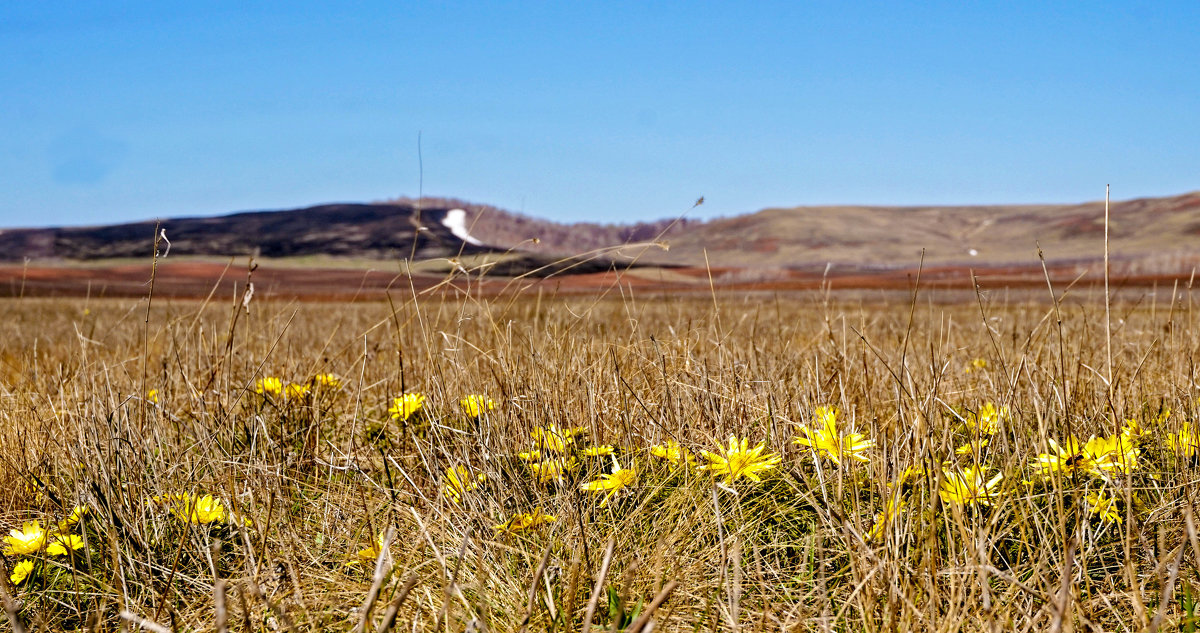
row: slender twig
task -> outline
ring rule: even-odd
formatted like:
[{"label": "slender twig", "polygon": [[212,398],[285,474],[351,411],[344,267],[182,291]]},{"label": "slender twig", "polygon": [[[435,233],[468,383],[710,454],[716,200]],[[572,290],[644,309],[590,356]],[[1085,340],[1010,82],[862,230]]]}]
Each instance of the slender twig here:
[{"label": "slender twig", "polygon": [[226,597],[227,581],[223,579],[216,581],[213,588],[214,594],[215,620],[214,625],[216,633],[227,633],[228,629],[228,615],[226,603]]},{"label": "slender twig", "polygon": [[120,618],[135,625],[144,630],[154,633],[172,633],[171,629],[163,625],[138,615],[127,610],[124,610],[119,613]]},{"label": "slender twig", "polygon": [[608,574],[615,547],[615,537],[611,537],[606,547],[600,570],[597,575],[595,584],[586,610],[584,619],[580,629],[580,633],[587,633],[590,631],[593,618],[603,590],[604,582]]},{"label": "slender twig", "polygon": [[383,540],[380,544],[380,549],[375,564],[372,585],[361,608],[359,621],[354,629],[354,633],[363,633],[365,629],[385,578],[390,569],[386,562],[389,557],[389,548],[396,531],[394,526],[390,526]]},{"label": "slender twig", "polygon": [[0,590],[0,601],[2,601],[4,609],[10,623],[13,633],[25,633],[25,628],[21,619],[16,605],[8,591],[5,579],[10,576],[10,569],[5,561],[0,560]]},{"label": "slender twig", "polygon": [[400,608],[402,604],[416,584],[420,577],[415,573],[409,576],[397,594],[390,603],[380,623],[376,629],[376,633],[387,633],[393,626]]},{"label": "slender twig", "polygon": [[641,633],[645,628],[656,611],[661,605],[670,595],[678,585],[677,581],[672,580],[660,591],[637,620],[634,621],[626,631],[629,633]]}]

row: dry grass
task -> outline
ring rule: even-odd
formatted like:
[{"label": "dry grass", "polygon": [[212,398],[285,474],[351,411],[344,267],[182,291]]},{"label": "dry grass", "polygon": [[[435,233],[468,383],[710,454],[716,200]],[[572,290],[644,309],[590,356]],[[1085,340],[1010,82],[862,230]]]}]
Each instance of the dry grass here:
[{"label": "dry grass", "polygon": [[[31,577],[9,588],[18,618],[32,629],[114,630],[125,624],[181,630],[377,630],[395,624],[396,630],[579,630],[590,611],[593,628],[679,630],[1133,630],[1182,627],[1200,583],[1193,505],[1198,463],[1165,449],[1166,435],[1195,418],[1197,327],[1189,293],[1168,304],[1116,304],[1111,391],[1106,384],[1103,304],[1067,299],[1058,324],[1052,302],[965,305],[840,303],[827,297],[524,299],[417,298],[395,294],[391,305],[251,303],[247,314],[233,306],[156,302],[147,319],[146,302],[12,300],[0,304],[0,523],[6,532],[34,519],[53,527],[78,503],[92,509],[77,531],[87,543],[73,556],[4,556],[6,572],[25,557],[38,561]],[[579,487],[611,467],[606,458],[583,457],[561,483],[539,484],[516,453],[531,448],[534,429],[551,425],[585,428],[587,444],[613,444],[622,465],[638,470],[638,480],[604,505]],[[1112,434],[1130,417],[1150,431],[1133,475],[1102,479],[1081,474],[1042,481],[1031,464],[1050,439]],[[670,465],[650,455],[647,447],[672,438],[692,451],[713,450],[731,434],[762,442],[784,460],[765,481],[716,486],[710,474]],[[865,461],[836,465],[790,442],[820,404],[841,409],[841,424],[876,441]],[[990,507],[962,507],[939,499],[943,460],[962,467],[976,461],[1005,476]],[[179,492],[213,495],[253,523],[190,524],[147,500]],[[1011,413],[979,455],[954,455],[972,437],[963,424],[989,400]],[[323,372],[339,375],[342,387],[301,398],[263,397],[253,389],[265,375],[300,384]],[[926,471],[903,487],[908,504],[877,541],[868,534],[899,473],[911,465]],[[460,464],[488,479],[455,503],[444,491],[446,469]],[[1122,522],[1107,524],[1089,512],[1085,493],[1102,486],[1118,498]],[[558,519],[540,528],[506,535],[492,526],[539,506]],[[426,394],[425,412],[402,422],[388,416],[390,400],[406,391]],[[457,402],[470,393],[488,394],[497,408],[477,419],[466,419]],[[378,558],[346,566],[388,532],[395,536]],[[989,367],[963,371],[977,357]]]}]

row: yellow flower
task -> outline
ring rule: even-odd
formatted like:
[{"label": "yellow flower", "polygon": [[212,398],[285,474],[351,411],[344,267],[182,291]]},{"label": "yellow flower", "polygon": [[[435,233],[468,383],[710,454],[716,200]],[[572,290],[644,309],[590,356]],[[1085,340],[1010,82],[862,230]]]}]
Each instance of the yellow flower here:
[{"label": "yellow flower", "polygon": [[38,521],[24,523],[21,530],[11,530],[8,536],[4,537],[6,544],[4,552],[7,555],[28,555],[36,553],[45,545],[47,538],[47,533],[40,525]]},{"label": "yellow flower", "polygon": [[[574,445],[576,437],[585,431],[581,428],[574,428],[562,429],[553,424],[545,428],[540,427],[534,428],[531,435],[537,449],[561,453],[567,452],[568,448]],[[475,418],[479,413],[471,413],[464,399],[464,408]]]},{"label": "yellow flower", "polygon": [[703,470],[708,470],[717,475],[724,475],[726,486],[743,476],[755,482],[761,482],[759,474],[774,469],[781,461],[781,457],[773,453],[765,453],[765,442],[760,443],[752,449],[748,449],[748,439],[739,440],[731,434],[728,447],[721,446],[720,454],[704,451],[701,455],[710,462],[700,468]]},{"label": "yellow flower", "polygon": [[1196,456],[1200,451],[1200,431],[1193,431],[1188,422],[1182,422],[1178,433],[1172,433],[1168,434],[1167,445],[1170,449],[1186,458],[1191,458]]},{"label": "yellow flower", "polygon": [[615,450],[613,446],[609,445],[596,445],[598,446],[593,446],[583,449],[582,454],[586,456],[590,456],[594,457],[601,456],[611,456],[615,454]]},{"label": "yellow flower", "polygon": [[60,535],[56,537],[54,541],[47,546],[46,553],[52,556],[58,556],[67,555],[70,551],[79,550],[84,546],[83,540],[80,536],[71,534],[72,535]]},{"label": "yellow flower", "polygon": [[673,464],[677,464],[682,460],[690,463],[693,459],[692,454],[673,440],[669,440],[663,445],[655,445],[651,446],[650,451],[653,456],[669,461]]},{"label": "yellow flower", "polygon": [[88,506],[84,505],[78,505],[73,508],[71,513],[66,520],[68,523],[73,525],[79,522],[84,516],[88,514],[90,510]]},{"label": "yellow flower", "polygon": [[1095,472],[1095,466],[1091,459],[1084,453],[1084,449],[1075,438],[1071,437],[1062,445],[1052,439],[1048,441],[1052,453],[1040,453],[1036,458],[1035,466],[1045,477],[1057,472],[1066,475],[1076,472]]},{"label": "yellow flower", "polygon": [[818,425],[825,427],[832,426],[836,427],[838,411],[836,407],[825,405],[820,405],[815,408],[814,413],[814,418]]},{"label": "yellow flower", "polygon": [[[1136,419],[1127,419],[1122,429],[1121,435],[1127,440],[1136,444],[1141,442],[1147,438],[1147,432]],[[1170,411],[1168,408],[1165,413],[1169,415]]]},{"label": "yellow flower", "polygon": [[156,404],[159,402],[158,393],[158,389],[150,389],[146,395],[146,400],[152,403]]},{"label": "yellow flower", "polygon": [[898,474],[896,481],[888,483],[888,487],[898,487],[902,488],[910,483],[915,481],[918,477],[924,477],[927,472],[925,466],[914,464],[907,467]]},{"label": "yellow flower", "polygon": [[89,513],[89,507],[85,505],[76,505],[65,520],[59,522],[59,532],[66,533],[70,531],[71,527],[77,524],[85,515]]},{"label": "yellow flower", "polygon": [[819,454],[840,465],[844,457],[863,462],[869,460],[862,454],[874,444],[874,440],[867,440],[862,433],[850,433],[840,437],[837,427],[837,410],[832,407],[821,406],[816,409],[815,418],[823,427],[818,430],[810,430],[806,425],[799,428],[801,435],[794,438],[793,443],[811,448]]},{"label": "yellow flower", "polygon": [[407,393],[399,397],[393,399],[393,402],[388,411],[392,419],[403,421],[407,420],[414,414],[422,409],[425,401],[425,395],[418,393]]},{"label": "yellow flower", "polygon": [[613,456],[613,472],[609,474],[602,474],[600,479],[582,484],[580,489],[592,492],[608,491],[600,504],[600,508],[606,506],[609,500],[620,490],[635,483],[638,475],[634,470],[622,467]]},{"label": "yellow flower", "polygon": [[170,505],[170,512],[183,521],[194,524],[210,524],[216,522],[223,522],[226,517],[225,510],[221,501],[209,495],[198,497],[191,495],[175,495],[177,503]]},{"label": "yellow flower", "polygon": [[1108,437],[1090,437],[1084,448],[1084,453],[1090,458],[1096,469],[1096,474],[1101,475],[1108,473],[1128,474],[1136,466],[1140,451],[1132,442],[1121,435],[1115,435]]},{"label": "yellow flower", "polygon": [[956,448],[955,453],[959,455],[977,454],[987,447],[990,442],[990,437],[986,437],[977,443],[969,442]]},{"label": "yellow flower", "polygon": [[535,528],[540,526],[557,520],[556,516],[543,513],[541,507],[537,507],[532,512],[515,514],[506,521],[493,527],[493,529],[499,532],[505,532],[514,534],[528,529]]},{"label": "yellow flower", "polygon": [[490,411],[494,409],[495,405],[491,399],[484,395],[473,394],[465,397],[460,400],[460,404],[464,411],[468,416],[473,418],[478,417],[485,411]]},{"label": "yellow flower", "polygon": [[560,458],[550,458],[537,463],[530,464],[531,469],[539,483],[550,483],[552,480],[561,482],[565,468],[574,468],[575,462],[569,460],[565,462]]},{"label": "yellow flower", "polygon": [[312,381],[313,385],[320,388],[337,389],[341,385],[340,380],[336,375],[328,373],[315,375]]},{"label": "yellow flower", "polygon": [[986,359],[980,358],[975,358],[968,363],[963,373],[969,373],[973,371],[986,369],[988,366]]},{"label": "yellow flower", "polygon": [[10,578],[11,582],[15,585],[19,585],[26,580],[33,570],[34,564],[33,560],[24,560],[17,563],[13,568]]},{"label": "yellow flower", "polygon": [[1003,477],[1003,473],[998,473],[991,479],[985,481],[985,469],[981,468],[968,467],[958,472],[944,471],[944,477],[939,494],[943,502],[969,506],[976,505],[990,505],[990,501],[998,495],[997,486]]},{"label": "yellow flower", "polygon": [[463,465],[457,465],[447,469],[445,475],[446,482],[444,488],[444,495],[454,503],[460,503],[464,494],[477,488],[479,483],[486,481],[486,475],[480,472],[473,480],[467,467]]},{"label": "yellow flower", "polygon": [[286,396],[290,399],[302,399],[307,396],[310,390],[310,386],[306,384],[292,383],[286,385]]},{"label": "yellow flower", "polygon": [[867,540],[874,542],[882,541],[886,530],[894,523],[901,510],[903,510],[905,505],[905,501],[898,491],[890,497],[882,512],[879,513],[874,524],[867,535]]},{"label": "yellow flower", "polygon": [[346,563],[346,567],[359,567],[365,564],[374,563],[383,549],[385,536],[385,532],[381,532],[374,543],[370,546],[356,552]]},{"label": "yellow flower", "polygon": [[283,381],[277,377],[265,377],[256,381],[255,392],[261,395],[274,395],[278,396],[282,393],[284,386]]},{"label": "yellow flower", "polygon": [[542,456],[541,451],[535,450],[525,452],[519,452],[518,457],[524,461],[529,462],[536,462],[541,460]]},{"label": "yellow flower", "polygon": [[988,435],[994,435],[999,429],[1001,423],[1007,421],[1010,413],[1006,407],[997,408],[994,404],[989,401],[984,403],[975,414],[967,417],[967,425],[969,429],[977,431],[981,434]]},{"label": "yellow flower", "polygon": [[1116,496],[1106,494],[1102,491],[1094,491],[1088,493],[1086,498],[1091,515],[1099,517],[1104,523],[1118,524],[1123,523],[1123,515],[1118,509]]}]

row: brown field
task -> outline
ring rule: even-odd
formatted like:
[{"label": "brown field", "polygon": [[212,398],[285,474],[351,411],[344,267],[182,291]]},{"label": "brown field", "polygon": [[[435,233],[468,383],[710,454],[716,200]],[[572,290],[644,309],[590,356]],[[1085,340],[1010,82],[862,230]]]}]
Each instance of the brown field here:
[{"label": "brown field", "polygon": [[[663,293],[707,294],[715,290],[726,292],[880,291],[904,297],[919,279],[922,289],[947,291],[956,300],[971,300],[976,287],[1049,297],[1046,280],[1059,287],[1096,287],[1102,283],[1102,261],[1050,262],[1043,271],[1042,265],[969,267],[960,265],[938,265],[868,269],[847,267],[810,269],[719,267],[639,267],[595,273],[512,277],[488,275],[488,264],[435,259],[412,265],[411,275],[403,263],[318,259],[270,259],[248,271],[248,258],[234,260],[178,259],[164,260],[156,266],[142,261],[108,261],[64,263],[0,264],[0,297],[137,298],[153,292],[159,297],[223,300],[241,294],[249,281],[259,298],[316,301],[377,301],[393,294],[506,296],[526,294],[587,295],[624,289]],[[1193,283],[1194,269],[1186,267],[1150,273],[1117,261],[1110,285],[1116,292],[1134,296],[1159,288],[1169,296],[1169,287],[1186,288]]]},{"label": "brown field", "polygon": [[[913,301],[910,277],[897,274],[883,292],[838,293],[838,277],[738,279],[738,271],[712,271],[714,285],[751,293],[711,293],[708,270],[635,271],[621,277],[549,278],[518,294],[466,276],[457,280],[263,266],[252,274],[257,291],[243,309],[245,268],[193,263],[159,266],[150,302],[147,266],[5,269],[13,298],[0,301],[0,528],[10,534],[2,564],[8,617],[34,630],[237,630],[588,631],[806,631],[1193,630],[1200,546],[1193,507],[1198,471],[1196,359],[1200,330],[1188,281],[1120,287],[1106,335],[1104,302],[1092,279],[1067,291],[1075,273],[1055,273],[1055,303],[1039,268],[1021,293],[983,284],[982,293],[939,294],[938,276],[928,269]],[[721,471],[714,460],[732,436],[762,447],[760,481]],[[836,444],[824,451],[793,443],[803,428],[818,432],[821,406],[836,408]],[[671,440],[695,460],[673,463],[650,450]],[[459,403],[467,394],[483,394],[495,407],[470,416]],[[388,409],[405,392],[425,396],[417,412]],[[954,484],[976,468],[994,487]],[[1083,441],[1115,435],[1113,452]],[[77,506],[89,508],[77,523],[64,522]],[[611,445],[614,456],[589,455]]]}]

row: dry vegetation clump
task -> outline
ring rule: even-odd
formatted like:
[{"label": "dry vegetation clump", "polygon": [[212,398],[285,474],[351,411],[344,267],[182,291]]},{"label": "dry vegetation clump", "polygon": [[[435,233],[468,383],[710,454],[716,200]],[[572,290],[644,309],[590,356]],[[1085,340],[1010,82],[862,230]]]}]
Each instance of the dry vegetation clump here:
[{"label": "dry vegetation clump", "polygon": [[950,305],[838,303],[826,297],[512,299],[396,296],[382,305],[251,303],[249,308],[185,302],[17,300],[0,303],[0,523],[4,533],[3,580],[9,617],[34,629],[261,630],[689,630],[1091,630],[1194,627],[1200,548],[1193,505],[1198,469],[1195,365],[1198,331],[1188,294],[1163,306],[1148,299],[1115,307],[1109,370],[1102,304],[1092,300]]}]

